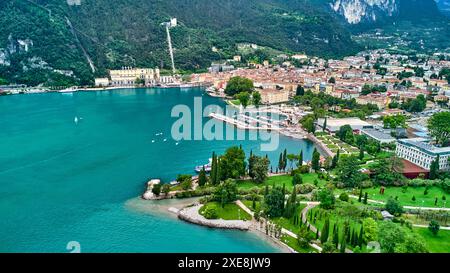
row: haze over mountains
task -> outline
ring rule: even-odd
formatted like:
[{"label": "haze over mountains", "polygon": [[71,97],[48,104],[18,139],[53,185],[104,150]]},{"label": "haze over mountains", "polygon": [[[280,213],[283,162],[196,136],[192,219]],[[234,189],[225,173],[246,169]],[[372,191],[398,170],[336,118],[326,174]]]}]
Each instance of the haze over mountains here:
[{"label": "haze over mountains", "polygon": [[[287,52],[298,52],[327,57],[339,57],[351,54],[363,49],[350,38],[353,33],[406,20],[419,24],[423,22],[449,25],[439,9],[446,11],[449,1],[419,0],[211,0],[207,1],[201,0],[2,0],[0,6],[0,77],[10,82],[26,83],[32,85],[42,83],[51,84],[85,84],[91,82],[94,75],[104,75],[107,69],[124,66],[169,67],[165,29],[160,25],[171,17],[178,18],[179,26],[171,30],[175,51],[175,61],[178,69],[193,70],[207,67],[211,61],[227,58],[236,53],[236,43],[249,42]],[[211,51],[214,46],[219,52]]]}]

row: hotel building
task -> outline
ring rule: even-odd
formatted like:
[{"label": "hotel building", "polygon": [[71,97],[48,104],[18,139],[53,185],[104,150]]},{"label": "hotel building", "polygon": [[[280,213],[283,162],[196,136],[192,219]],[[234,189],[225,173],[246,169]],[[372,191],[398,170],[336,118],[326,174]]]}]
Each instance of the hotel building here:
[{"label": "hotel building", "polygon": [[396,152],[397,156],[406,160],[424,169],[429,170],[432,163],[437,157],[439,154],[440,160],[439,164],[441,171],[450,170],[450,165],[449,161],[450,155],[450,147],[443,147],[443,148],[434,146],[428,143],[429,139],[419,138],[415,138],[411,139],[406,139],[398,140],[397,145]]},{"label": "hotel building", "polygon": [[145,68],[139,68],[125,67],[119,70],[110,70],[111,84],[114,86],[130,86],[134,85],[137,79],[144,80],[146,85],[154,84],[159,82],[160,76],[160,72],[158,68],[153,69]]}]

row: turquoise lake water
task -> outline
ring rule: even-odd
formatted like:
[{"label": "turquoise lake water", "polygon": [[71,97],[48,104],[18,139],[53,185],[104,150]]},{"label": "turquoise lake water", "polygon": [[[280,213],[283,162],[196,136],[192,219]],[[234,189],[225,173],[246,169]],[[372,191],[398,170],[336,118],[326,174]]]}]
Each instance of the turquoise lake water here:
[{"label": "turquoise lake water", "polygon": [[[82,252],[274,252],[278,249],[249,232],[216,230],[197,226],[183,222],[152,207],[153,203],[139,199],[149,178],[160,178],[165,182],[172,180],[180,173],[192,173],[195,165],[206,163],[212,152],[221,153],[229,146],[241,144],[248,154],[251,149],[258,154],[259,141],[180,141],[178,145],[170,136],[171,127],[176,118],[171,118],[171,110],[174,105],[181,104],[192,106],[195,96],[203,96],[203,104],[214,104],[225,105],[219,99],[206,96],[199,88],[186,91],[178,89],[123,89],[111,91],[17,95],[0,97],[0,252],[66,252],[67,242],[76,241],[80,243]],[[290,153],[298,153],[302,148],[306,159],[311,157],[313,146],[310,142],[280,136],[280,145],[277,151],[269,153],[270,159],[277,165],[279,153],[286,148]],[[74,117],[81,117],[78,123],[74,123]]]}]

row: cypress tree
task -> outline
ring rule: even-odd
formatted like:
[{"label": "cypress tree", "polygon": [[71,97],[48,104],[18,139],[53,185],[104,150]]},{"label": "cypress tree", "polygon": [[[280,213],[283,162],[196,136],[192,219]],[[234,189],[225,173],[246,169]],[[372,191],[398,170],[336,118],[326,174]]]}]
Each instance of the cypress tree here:
[{"label": "cypress tree", "polygon": [[368,193],[366,192],[365,191],[363,203],[366,204],[367,204],[368,200]]},{"label": "cypress tree", "polygon": [[363,194],[362,189],[361,187],[359,194],[358,201],[359,202],[363,201],[362,200],[362,192]]},{"label": "cypress tree", "polygon": [[287,149],[284,149],[283,156],[283,170],[285,170],[287,166]]},{"label": "cypress tree", "polygon": [[299,156],[298,161],[298,165],[300,168],[303,164],[303,151],[301,149]]},{"label": "cypress tree", "polygon": [[334,232],[333,235],[333,243],[334,243],[336,248],[338,248],[339,244],[339,228],[337,227]]},{"label": "cypress tree", "polygon": [[359,233],[358,244],[360,247],[361,248],[362,248],[364,239],[363,240],[363,236],[364,230],[362,225]]},{"label": "cypress tree", "polygon": [[207,181],[205,168],[203,167],[199,174],[198,183],[200,187],[205,185]]},{"label": "cypress tree", "polygon": [[319,239],[319,231],[320,230],[316,229],[316,240]]},{"label": "cypress tree", "polygon": [[283,155],[284,154],[280,153],[278,165],[278,168],[280,172],[283,170],[284,163],[283,162]]},{"label": "cypress tree", "polygon": [[346,242],[345,238],[343,238],[340,245],[340,253],[345,253],[346,246]]},{"label": "cypress tree", "polygon": [[267,196],[269,193],[269,187],[267,184],[265,187],[265,191],[264,195]]},{"label": "cypress tree", "polygon": [[362,146],[360,148],[359,159],[362,160],[364,159],[364,150]]},{"label": "cypress tree", "polygon": [[327,117],[325,117],[323,125],[323,132],[325,132],[327,125]]},{"label": "cypress tree", "polygon": [[320,240],[322,244],[323,244],[328,241],[329,233],[329,226],[330,224],[329,219],[328,217],[325,221],[324,225],[321,232]]},{"label": "cypress tree", "polygon": [[212,162],[210,176],[210,181],[212,185],[216,185],[217,176],[217,172],[216,171],[217,167],[216,156],[214,152],[213,153],[212,158]]}]

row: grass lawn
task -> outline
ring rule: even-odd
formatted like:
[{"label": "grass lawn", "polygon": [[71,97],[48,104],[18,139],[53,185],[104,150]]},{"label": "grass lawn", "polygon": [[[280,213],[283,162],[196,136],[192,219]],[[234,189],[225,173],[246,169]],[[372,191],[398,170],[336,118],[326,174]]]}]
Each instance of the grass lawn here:
[{"label": "grass lawn", "polygon": [[[424,195],[425,187],[416,187],[418,188],[409,187],[405,190],[401,187],[389,187],[385,188],[385,192],[383,196],[379,193],[380,187],[375,187],[377,188],[372,188],[363,190],[363,192],[368,192],[369,199],[380,201],[387,201],[390,196],[394,198],[398,195],[398,199],[402,205],[413,206],[436,207],[444,207],[444,203],[448,209],[450,206],[450,194],[445,193],[441,188],[435,187],[430,187],[427,195]],[[436,196],[438,199],[437,206],[435,206],[435,200]],[[442,199],[443,196],[446,196],[446,204]],[[411,198],[415,196],[416,200],[414,202]]]},{"label": "grass lawn", "polygon": [[[282,187],[284,183],[287,191],[292,191],[293,187],[292,182],[292,176],[288,175],[281,175],[279,176],[273,176],[268,178],[264,183],[258,184],[255,183],[250,180],[240,181],[239,180],[237,184],[238,188],[249,189],[253,188],[254,187],[265,187],[266,185],[273,186],[273,185]],[[316,173],[309,173],[307,174],[302,174],[303,183],[305,183],[314,184],[314,180],[316,180],[317,179],[319,187],[320,186],[326,184],[326,181],[318,179],[318,176]]]},{"label": "grass lawn", "polygon": [[316,253],[317,251],[313,248],[309,246],[307,248],[303,248],[298,244],[297,239],[287,235],[282,235],[280,239],[281,241],[296,251],[300,253]]},{"label": "grass lawn", "polygon": [[209,202],[204,205],[200,210],[200,214],[208,207],[212,207],[216,209],[218,217],[219,218],[225,220],[250,220],[252,219],[251,215],[250,215],[244,211],[238,206],[236,204],[232,203],[225,204],[224,208],[217,202]]},{"label": "grass lawn", "polygon": [[426,244],[431,253],[450,253],[450,231],[448,230],[440,230],[436,236],[433,235],[428,229],[429,228],[414,228],[415,233],[416,232],[424,238],[426,242]]},{"label": "grass lawn", "polygon": [[255,201],[255,209],[253,209],[253,201],[249,200],[242,200],[242,203],[244,203],[244,205],[250,209],[250,210],[255,211],[261,208],[261,202],[259,201]]},{"label": "grass lawn", "polygon": [[[272,218],[271,221],[284,228],[296,234],[298,233],[300,229],[300,225],[294,225],[292,219],[288,219],[283,217],[279,217],[275,218]],[[307,205],[301,204],[300,203],[297,213],[297,215],[300,215],[300,213],[306,206]]]}]

